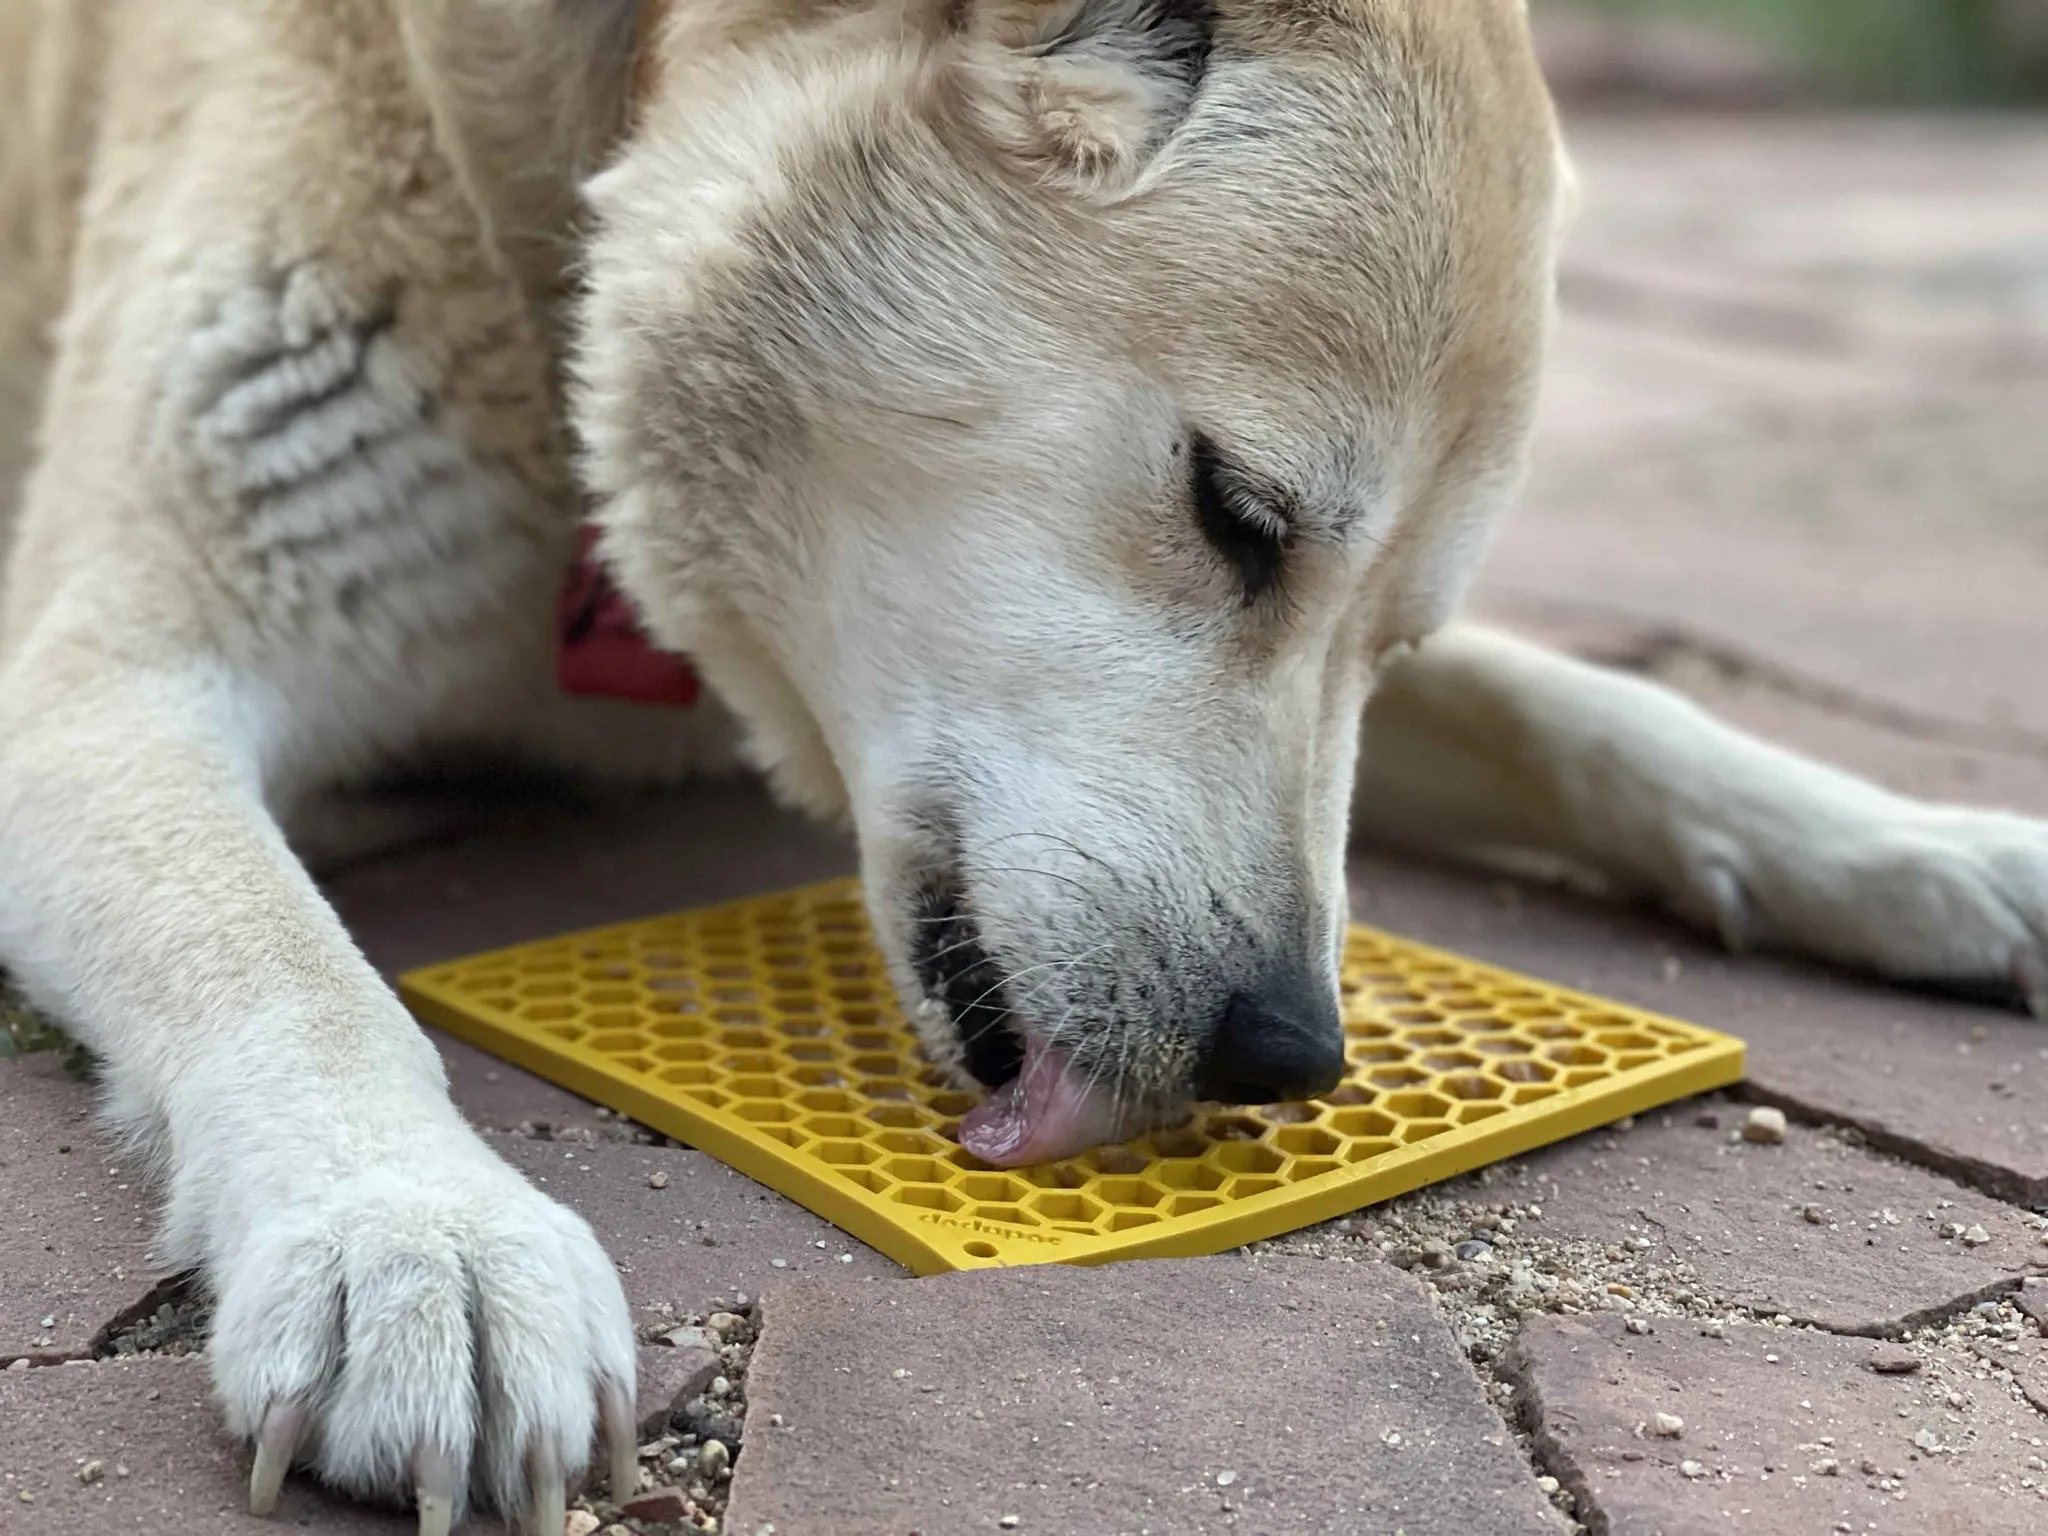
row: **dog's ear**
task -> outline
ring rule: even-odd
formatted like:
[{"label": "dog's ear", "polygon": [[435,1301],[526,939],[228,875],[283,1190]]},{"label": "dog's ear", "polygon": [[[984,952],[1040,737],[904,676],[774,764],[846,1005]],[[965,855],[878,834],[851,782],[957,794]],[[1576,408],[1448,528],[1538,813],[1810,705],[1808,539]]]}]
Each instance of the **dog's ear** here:
[{"label": "dog's ear", "polygon": [[1188,113],[1209,65],[1215,27],[1210,0],[969,0],[965,18],[973,109],[999,150],[1037,179],[1091,197],[1113,197],[1125,190]]}]

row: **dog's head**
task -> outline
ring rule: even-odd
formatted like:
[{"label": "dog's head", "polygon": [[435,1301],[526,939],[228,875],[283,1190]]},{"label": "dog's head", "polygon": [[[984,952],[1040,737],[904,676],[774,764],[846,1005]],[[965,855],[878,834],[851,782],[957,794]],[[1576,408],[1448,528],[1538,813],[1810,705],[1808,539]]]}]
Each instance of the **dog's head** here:
[{"label": "dog's head", "polygon": [[1258,1103],[1326,1091],[1341,1071],[1337,971],[1345,914],[1343,850],[1359,723],[1378,660],[1447,617],[1491,518],[1518,482],[1549,302],[1560,156],[1517,0],[1160,0],[682,0],[666,20],[638,128],[595,183],[576,364],[576,410],[611,561],[662,642],[691,654],[749,727],[754,753],[788,795],[857,827],[873,921],[931,1054],[999,1091],[967,1123],[968,1145],[994,1163],[1038,1162],[1135,1130],[1199,1098]]}]

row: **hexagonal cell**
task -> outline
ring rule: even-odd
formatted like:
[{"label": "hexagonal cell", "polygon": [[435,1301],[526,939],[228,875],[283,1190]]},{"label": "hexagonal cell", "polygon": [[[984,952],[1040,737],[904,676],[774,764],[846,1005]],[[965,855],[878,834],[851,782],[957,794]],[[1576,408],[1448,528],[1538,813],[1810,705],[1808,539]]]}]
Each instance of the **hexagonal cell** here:
[{"label": "hexagonal cell", "polygon": [[1567,1072],[1563,1078],[1563,1084],[1567,1089],[1585,1086],[1601,1081],[1610,1075],[1610,1070],[1604,1067],[1598,1068],[1578,1068]]},{"label": "hexagonal cell", "polygon": [[[594,1029],[618,1030],[623,1029],[639,1032],[641,1020],[638,1010],[631,1007],[611,1006],[595,1009],[587,1014],[585,1021],[588,1026]],[[593,1000],[586,997],[586,1005]]]},{"label": "hexagonal cell", "polygon": [[1233,1143],[1212,1148],[1206,1158],[1211,1164],[1229,1172],[1242,1174],[1277,1172],[1284,1164],[1284,1156],[1272,1147],[1261,1143]]},{"label": "hexagonal cell", "polygon": [[643,1043],[637,1031],[613,1030],[594,1035],[587,1042],[593,1050],[609,1055],[638,1051]]},{"label": "hexagonal cell", "polygon": [[976,1173],[961,1177],[955,1185],[968,1199],[979,1202],[1013,1202],[1024,1199],[1030,1191],[1023,1181],[997,1173]]},{"label": "hexagonal cell", "polygon": [[1384,1136],[1391,1133],[1396,1123],[1392,1117],[1382,1111],[1370,1109],[1348,1109],[1334,1112],[1326,1122],[1332,1130],[1343,1136]]},{"label": "hexagonal cell", "polygon": [[826,1140],[818,1143],[813,1153],[827,1163],[844,1166],[862,1166],[872,1164],[879,1160],[880,1154],[864,1142],[849,1140]]},{"label": "hexagonal cell", "polygon": [[1554,1096],[1559,1090],[1555,1085],[1538,1083],[1515,1088],[1510,1091],[1509,1097],[1511,1104],[1520,1105],[1535,1102]]},{"label": "hexagonal cell", "polygon": [[1500,1078],[1517,1083],[1540,1083],[1550,1081],[1555,1075],[1555,1069],[1539,1061],[1523,1058],[1500,1062],[1493,1070]]},{"label": "hexagonal cell", "polygon": [[1602,1047],[1612,1050],[1641,1050],[1654,1048],[1658,1043],[1654,1037],[1635,1030],[1611,1030],[1598,1033],[1595,1038]]},{"label": "hexagonal cell", "polygon": [[879,1077],[894,1077],[900,1075],[901,1065],[897,1057],[893,1055],[872,1053],[854,1056],[850,1064],[853,1070],[861,1074]]},{"label": "hexagonal cell", "polygon": [[686,974],[664,975],[651,975],[645,984],[651,990],[657,993],[695,997],[699,989],[695,977]]},{"label": "hexagonal cell", "polygon": [[1338,1159],[1326,1157],[1298,1158],[1291,1165],[1289,1171],[1291,1179],[1297,1182],[1317,1177],[1336,1170],[1343,1165]]},{"label": "hexagonal cell", "polygon": [[583,1032],[579,1024],[572,1023],[555,1023],[542,1026],[547,1033],[568,1043],[578,1043],[582,1038]]},{"label": "hexagonal cell", "polygon": [[578,1011],[574,1004],[558,1002],[547,1003],[528,1003],[519,1010],[521,1017],[534,1022],[566,1021],[576,1018]]},{"label": "hexagonal cell", "polygon": [[932,1157],[892,1157],[882,1165],[882,1171],[890,1177],[906,1184],[944,1184],[953,1179],[959,1171],[949,1164]]},{"label": "hexagonal cell", "polygon": [[1348,1143],[1340,1154],[1345,1163],[1354,1164],[1364,1162],[1396,1149],[1399,1143],[1389,1138],[1365,1138]]},{"label": "hexagonal cell", "polygon": [[1260,1175],[1234,1178],[1224,1192],[1229,1199],[1241,1199],[1263,1194],[1283,1187],[1286,1181],[1278,1177]]},{"label": "hexagonal cell", "polygon": [[712,1109],[722,1108],[730,1102],[730,1096],[717,1088],[708,1086],[685,1086],[682,1091],[694,1101]]},{"label": "hexagonal cell", "polygon": [[1323,1157],[1335,1152],[1341,1144],[1340,1138],[1328,1130],[1313,1126],[1290,1126],[1277,1129],[1271,1137],[1272,1143],[1281,1150],[1296,1157],[1312,1156]]},{"label": "hexagonal cell", "polygon": [[1421,1064],[1433,1072],[1445,1072],[1477,1068],[1483,1065],[1482,1057],[1467,1051],[1437,1051],[1424,1056]]},{"label": "hexagonal cell", "polygon": [[1364,1105],[1374,1102],[1377,1096],[1371,1089],[1355,1083],[1344,1083],[1325,1096],[1322,1102],[1327,1105],[1339,1108]]},{"label": "hexagonal cell", "polygon": [[1379,1063],[1393,1063],[1405,1061],[1408,1055],[1407,1050],[1398,1044],[1350,1044],[1346,1050],[1347,1059],[1354,1065],[1363,1066]]},{"label": "hexagonal cell", "polygon": [[1455,1117],[1460,1125],[1469,1125],[1505,1113],[1507,1106],[1497,1102],[1469,1102],[1457,1106]]},{"label": "hexagonal cell", "polygon": [[837,1168],[841,1176],[872,1193],[883,1194],[889,1193],[894,1187],[893,1182],[873,1168],[845,1165]]},{"label": "hexagonal cell", "polygon": [[1456,1099],[1471,1101],[1498,1099],[1505,1093],[1505,1086],[1492,1078],[1477,1072],[1455,1073],[1441,1079],[1439,1086]]},{"label": "hexagonal cell", "polygon": [[727,1071],[740,1074],[766,1075],[778,1072],[782,1064],[774,1053],[762,1051],[742,1051],[729,1054],[722,1058],[722,1065]]},{"label": "hexagonal cell", "polygon": [[1183,1216],[1219,1207],[1226,1203],[1222,1195],[1189,1193],[1176,1195],[1169,1198],[1164,1208],[1168,1216]]},{"label": "hexagonal cell", "polygon": [[1156,1223],[1160,1218],[1156,1212],[1145,1210],[1119,1210],[1111,1214],[1105,1224],[1110,1232],[1119,1232],[1142,1226]]},{"label": "hexagonal cell", "polygon": [[1210,1142],[1190,1123],[1151,1133],[1146,1140],[1154,1155],[1160,1159],[1189,1159],[1201,1157],[1208,1149]]},{"label": "hexagonal cell", "polygon": [[956,1212],[964,1208],[967,1202],[950,1189],[926,1184],[913,1184],[896,1188],[891,1192],[894,1199],[904,1204],[942,1212]]},{"label": "hexagonal cell", "polygon": [[1401,1140],[1410,1145],[1430,1139],[1447,1131],[1452,1128],[1449,1122],[1438,1120],[1417,1120],[1405,1125],[1401,1132]]},{"label": "hexagonal cell", "polygon": [[1461,1043],[1461,1035],[1452,1029],[1424,1029],[1405,1032],[1406,1042],[1412,1047],[1440,1048],[1456,1046]]},{"label": "hexagonal cell", "polygon": [[835,1114],[810,1114],[803,1120],[804,1127],[815,1135],[842,1138],[856,1138],[865,1134],[867,1127],[861,1120],[851,1116]]},{"label": "hexagonal cell", "polygon": [[718,1074],[712,1069],[702,1064],[685,1062],[665,1065],[658,1068],[657,1075],[664,1081],[684,1086],[712,1084],[718,1080]]},{"label": "hexagonal cell", "polygon": [[1165,1191],[1142,1179],[1119,1177],[1105,1177],[1095,1181],[1090,1191],[1102,1201],[1111,1205],[1131,1207],[1154,1207],[1165,1198]]},{"label": "hexagonal cell", "polygon": [[1581,1043],[1552,1045],[1544,1053],[1549,1060],[1565,1065],[1578,1066],[1600,1066],[1606,1064],[1608,1054],[1599,1047]]},{"label": "hexagonal cell", "polygon": [[954,1117],[965,1115],[977,1101],[975,1095],[955,1090],[949,1090],[931,1094],[925,1103],[932,1111],[943,1116]]},{"label": "hexagonal cell", "polygon": [[1578,1026],[1566,1020],[1525,1022],[1520,1026],[1525,1034],[1544,1040],[1577,1039],[1583,1033]]},{"label": "hexagonal cell", "polygon": [[898,1130],[882,1133],[874,1138],[875,1143],[885,1152],[912,1155],[925,1155],[943,1151],[943,1145],[935,1136],[919,1130]]},{"label": "hexagonal cell", "polygon": [[1266,1125],[1246,1113],[1213,1113],[1201,1124],[1202,1133],[1212,1141],[1240,1141],[1261,1139],[1267,1130]]},{"label": "hexagonal cell", "polygon": [[744,1099],[735,1105],[733,1112],[739,1117],[758,1125],[787,1124],[797,1120],[797,1111],[792,1105],[778,1100]]},{"label": "hexagonal cell", "polygon": [[577,990],[571,982],[560,981],[556,982],[529,982],[518,989],[521,996],[534,1001],[551,1001],[572,997]]},{"label": "hexagonal cell", "polygon": [[899,1104],[886,1104],[873,1107],[869,1112],[868,1119],[874,1123],[885,1126],[903,1128],[919,1128],[927,1123],[927,1113],[915,1105]]},{"label": "hexagonal cell", "polygon": [[729,1085],[734,1093],[741,1097],[767,1100],[779,1098],[782,1092],[781,1085],[775,1077],[762,1075],[735,1077]]},{"label": "hexagonal cell", "polygon": [[1040,1223],[1036,1215],[1016,1205],[1010,1204],[983,1205],[974,1206],[972,1214],[975,1218],[1020,1227],[1037,1227]]},{"label": "hexagonal cell", "polygon": [[1127,1146],[1111,1145],[1092,1150],[1081,1162],[1104,1174],[1125,1175],[1141,1173],[1149,1166],[1150,1159]]},{"label": "hexagonal cell", "polygon": [[1489,1038],[1472,1042],[1472,1048],[1482,1054],[1492,1056],[1508,1056],[1525,1054],[1530,1048],[1521,1041],[1513,1038]]},{"label": "hexagonal cell", "polygon": [[1170,1190],[1208,1191],[1220,1188],[1225,1181],[1226,1175],[1219,1169],[1207,1163],[1184,1159],[1162,1160],[1148,1171],[1148,1178]]},{"label": "hexagonal cell", "polygon": [[1319,1112],[1318,1108],[1308,1103],[1290,1102],[1270,1104],[1261,1107],[1256,1111],[1260,1118],[1272,1125],[1286,1125],[1307,1123],[1317,1119]]},{"label": "hexagonal cell", "polygon": [[905,1103],[913,1101],[915,1096],[910,1084],[899,1078],[894,1077],[870,1078],[862,1080],[862,1090],[875,1101]]},{"label": "hexagonal cell", "polygon": [[1388,1112],[1403,1119],[1427,1119],[1447,1114],[1451,1106],[1446,1099],[1434,1093],[1424,1092],[1407,1092],[1391,1096],[1386,1102]]},{"label": "hexagonal cell", "polygon": [[723,1011],[714,1010],[712,1019],[721,1022],[721,1041],[728,1050],[764,1052],[777,1048],[780,1042],[772,1038],[767,1030],[752,1025],[738,1026],[723,1022],[720,1017]]},{"label": "hexagonal cell", "polygon": [[1046,1219],[1062,1222],[1092,1223],[1100,1219],[1104,1209],[1100,1203],[1084,1194],[1069,1192],[1041,1191],[1030,1196],[1025,1203]]},{"label": "hexagonal cell", "polygon": [[[809,1142],[809,1138],[794,1125],[763,1125],[758,1127],[759,1133],[795,1148],[802,1148]],[[735,1112],[743,1114],[746,1106],[742,1105]]]},{"label": "hexagonal cell", "polygon": [[826,1037],[830,1032],[830,1026],[821,1021],[794,1019],[785,1019],[780,1026],[780,1033],[787,1038],[796,1039],[814,1039]]},{"label": "hexagonal cell", "polygon": [[1368,1074],[1369,1081],[1381,1088],[1402,1088],[1427,1081],[1429,1074],[1408,1066],[1391,1066],[1376,1069]]},{"label": "hexagonal cell", "polygon": [[667,1061],[697,1063],[708,1063],[712,1058],[713,1052],[709,1046],[699,1041],[661,1039],[657,1030],[656,1035],[657,1043],[652,1046],[652,1054],[659,1059]]},{"label": "hexagonal cell", "polygon": [[1434,1009],[1419,1007],[1401,1007],[1391,1010],[1389,1017],[1397,1023],[1403,1025],[1436,1025],[1444,1022],[1443,1015]]}]

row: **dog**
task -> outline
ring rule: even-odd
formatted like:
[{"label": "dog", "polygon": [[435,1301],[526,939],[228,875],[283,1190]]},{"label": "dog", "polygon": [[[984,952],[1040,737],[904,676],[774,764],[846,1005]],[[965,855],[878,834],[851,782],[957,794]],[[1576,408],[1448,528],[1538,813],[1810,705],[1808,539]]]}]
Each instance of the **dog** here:
[{"label": "dog", "polygon": [[[930,1056],[989,1094],[961,1135],[989,1163],[1025,1165],[1144,1129],[1200,1100],[1265,1103],[1325,1092],[1341,1071],[1336,979],[1350,834],[1483,859],[1537,855],[1719,931],[1895,978],[2009,986],[2048,1011],[2048,827],[2010,816],[1914,803],[1738,734],[1657,688],[1452,621],[1492,523],[1521,479],[1571,184],[1520,0],[10,0],[0,11],[2,452],[34,457],[11,519],[0,621],[0,957],[26,995],[103,1058],[114,1120],[155,1152],[166,1188],[165,1245],[218,1299],[208,1358],[229,1427],[255,1442],[251,1508],[269,1510],[289,1465],[365,1498],[416,1499],[424,1534],[478,1503],[559,1531],[566,1484],[599,1455],[632,1487],[634,1336],[615,1271],[591,1231],[501,1163],[451,1106],[436,1054],[324,903],[300,853],[405,835],[405,826],[336,818],[337,794],[424,763],[478,753],[631,785],[757,769],[791,802],[857,831],[872,925]],[[586,519],[653,652],[687,657],[708,691],[687,708],[578,697],[557,686],[557,603]]]}]

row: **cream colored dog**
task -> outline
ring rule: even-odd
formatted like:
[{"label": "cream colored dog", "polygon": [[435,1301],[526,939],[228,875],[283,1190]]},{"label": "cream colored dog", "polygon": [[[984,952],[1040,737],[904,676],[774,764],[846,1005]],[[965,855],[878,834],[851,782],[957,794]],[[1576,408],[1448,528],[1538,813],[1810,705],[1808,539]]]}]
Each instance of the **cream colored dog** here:
[{"label": "cream colored dog", "polygon": [[[258,1441],[251,1503],[266,1509],[292,1460],[361,1495],[418,1498],[425,1531],[476,1497],[552,1532],[602,1421],[621,1477],[632,1475],[633,1332],[613,1268],[589,1229],[502,1164],[451,1107],[434,1052],[346,935],[286,840],[317,829],[332,792],[459,749],[640,782],[756,764],[794,801],[858,829],[872,919],[932,1054],[993,1090],[962,1136],[998,1164],[1051,1158],[1213,1098],[1258,1102],[1324,1090],[1340,1067],[1335,1006],[1347,825],[1476,856],[1536,851],[1720,929],[1893,976],[2048,986],[2048,830],[2014,818],[1916,804],[1740,737],[1658,690],[1447,622],[1522,468],[1561,225],[1562,161],[1518,0],[782,0],[778,0],[0,0],[1,384],[43,410],[0,605],[0,955],[23,988],[104,1057],[116,1112],[162,1159],[169,1253],[201,1270],[219,1299],[209,1358],[230,1425]],[[660,641],[695,658],[722,701],[676,711],[564,698],[551,678],[554,603],[585,508],[601,522],[608,562]]]}]

